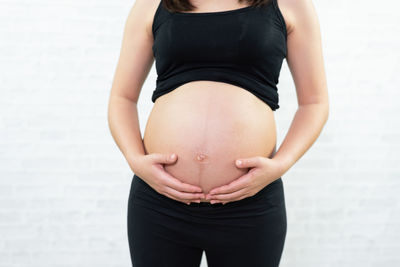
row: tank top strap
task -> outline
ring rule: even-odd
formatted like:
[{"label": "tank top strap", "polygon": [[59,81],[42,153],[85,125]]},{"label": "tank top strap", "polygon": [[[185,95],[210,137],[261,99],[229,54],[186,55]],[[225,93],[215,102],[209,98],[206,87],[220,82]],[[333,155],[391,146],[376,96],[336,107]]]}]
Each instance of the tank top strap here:
[{"label": "tank top strap", "polygon": [[273,5],[273,7],[277,15],[279,20],[280,20],[280,24],[282,25],[282,30],[284,34],[285,38],[286,41],[287,39],[287,33],[285,20],[283,16],[280,8],[278,2],[278,0],[271,0]]},{"label": "tank top strap", "polygon": [[170,12],[166,9],[164,8],[162,0],[160,0],[158,6],[154,15],[152,27],[153,35],[157,31],[158,27],[171,17],[171,16]]}]

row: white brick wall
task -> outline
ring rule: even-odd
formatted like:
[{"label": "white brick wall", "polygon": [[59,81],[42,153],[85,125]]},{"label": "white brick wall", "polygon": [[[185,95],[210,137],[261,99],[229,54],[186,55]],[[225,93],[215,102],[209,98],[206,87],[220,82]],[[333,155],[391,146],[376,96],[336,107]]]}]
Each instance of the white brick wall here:
[{"label": "white brick wall", "polygon": [[[128,244],[126,234],[126,205],[132,173],[111,137],[106,118],[108,97],[119,51],[124,22],[133,1],[54,1],[0,0],[0,90],[0,267],[55,267],[130,266]],[[395,1],[340,1],[314,0],[320,19],[331,104],[330,118],[317,142],[283,178],[284,182],[288,217],[288,230],[281,266],[312,267],[339,266],[343,267],[400,266],[400,182],[399,147],[400,134],[399,75],[399,4]],[[281,108],[276,113],[280,145],[284,137],[297,107],[294,85],[285,62],[279,84]],[[154,66],[144,86],[139,102],[141,128],[143,132],[152,104],[150,97],[155,85],[156,74]],[[202,267],[207,266],[203,256]]]}]

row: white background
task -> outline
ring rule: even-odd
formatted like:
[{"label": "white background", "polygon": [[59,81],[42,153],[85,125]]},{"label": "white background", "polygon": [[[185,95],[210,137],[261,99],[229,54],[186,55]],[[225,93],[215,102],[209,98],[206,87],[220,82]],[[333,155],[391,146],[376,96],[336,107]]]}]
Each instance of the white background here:
[{"label": "white background", "polygon": [[[110,88],[119,53],[124,23],[134,1],[20,0],[0,0],[0,267],[58,267],[63,266],[86,267],[126,267],[130,265],[126,225],[126,205],[132,177],[132,172],[110,135],[107,122],[107,107]],[[400,266],[400,158],[399,51],[399,3],[393,0],[375,1],[368,0],[338,1],[314,0],[321,26],[331,108],[330,115],[321,135],[307,153],[283,176],[288,220],[288,232],[280,266],[313,267],[339,266],[344,267]],[[278,147],[284,138],[297,107],[295,88],[285,60],[279,81],[280,107],[275,113],[278,129]],[[140,122],[142,133],[153,104],[150,99],[155,86],[156,74],[154,64],[142,91],[139,101]],[[206,266],[204,253],[201,267]]]}]

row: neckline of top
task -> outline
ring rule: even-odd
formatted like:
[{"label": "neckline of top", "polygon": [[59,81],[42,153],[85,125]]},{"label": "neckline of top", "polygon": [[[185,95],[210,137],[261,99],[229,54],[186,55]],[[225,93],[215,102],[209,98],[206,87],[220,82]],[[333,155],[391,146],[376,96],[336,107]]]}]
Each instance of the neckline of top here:
[{"label": "neckline of top", "polygon": [[252,5],[244,7],[230,10],[219,11],[205,12],[174,12],[171,14],[182,16],[196,16],[213,15],[218,15],[229,14],[240,13],[248,10],[254,7],[253,5]]}]

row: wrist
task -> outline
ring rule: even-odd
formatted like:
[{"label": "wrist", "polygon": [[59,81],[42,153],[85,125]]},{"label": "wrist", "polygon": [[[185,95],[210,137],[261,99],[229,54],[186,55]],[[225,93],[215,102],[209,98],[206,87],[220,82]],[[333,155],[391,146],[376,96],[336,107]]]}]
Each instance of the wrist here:
[{"label": "wrist", "polygon": [[138,166],[141,164],[138,164],[141,156],[142,157],[145,155],[143,154],[131,154],[126,157],[128,164],[133,172],[136,173],[137,169],[137,165]]},{"label": "wrist", "polygon": [[276,157],[271,158],[277,163],[280,175],[281,176],[285,174],[290,168],[292,165],[290,159],[286,158]]}]

